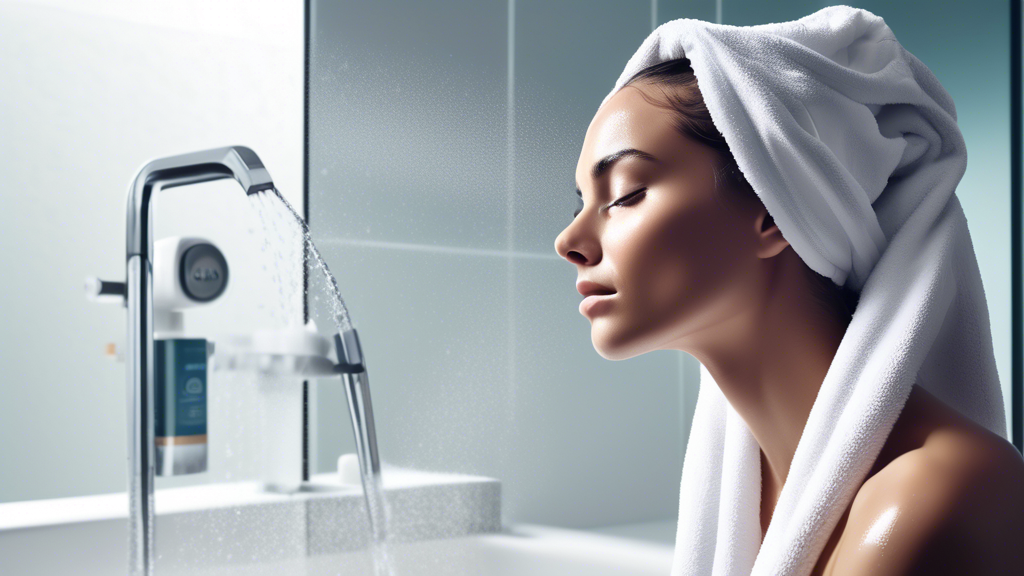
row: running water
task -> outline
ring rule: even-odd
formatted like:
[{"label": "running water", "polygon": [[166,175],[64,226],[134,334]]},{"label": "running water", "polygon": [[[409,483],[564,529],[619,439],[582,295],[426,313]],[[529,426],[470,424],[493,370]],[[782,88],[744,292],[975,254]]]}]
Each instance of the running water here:
[{"label": "running water", "polygon": [[[251,195],[250,199],[256,207],[267,237],[275,237],[278,251],[270,256],[275,259],[273,275],[283,298],[285,296],[284,277],[280,269],[280,258],[286,255],[283,246],[293,245],[296,237],[283,235],[276,218],[280,213],[276,206],[283,205],[290,215],[284,225],[301,234],[302,242],[312,256],[312,262],[320,272],[325,281],[334,324],[339,335],[353,329],[348,311],[340,292],[336,280],[314,243],[305,220],[298,214],[276,188],[271,191],[279,204],[275,205],[269,194],[264,192]],[[369,462],[365,462],[360,452],[360,467],[371,532],[370,546],[376,576],[395,576],[387,544],[387,521],[389,516],[380,475],[373,473]],[[365,371],[359,374],[346,375],[365,387]],[[358,438],[360,432],[356,430],[357,439],[363,446],[370,442],[376,444],[375,438]],[[364,421],[369,417],[372,421],[372,415],[361,415]],[[264,252],[268,247],[268,243],[264,242]],[[368,401],[365,408],[370,411]]]},{"label": "running water", "polygon": [[[294,222],[298,225],[305,245],[313,256],[313,262],[322,274],[326,282],[329,293],[329,301],[336,328],[340,334],[352,328],[349,313],[342,297],[335,278],[313,242],[308,226],[303,218],[299,215],[278,190],[272,189],[273,195],[290,213]],[[274,211],[272,204],[268,204],[263,198],[270,196],[264,192],[250,196],[250,199],[262,204],[262,208],[268,208],[270,212]],[[261,208],[260,216],[266,228],[269,214]]]}]

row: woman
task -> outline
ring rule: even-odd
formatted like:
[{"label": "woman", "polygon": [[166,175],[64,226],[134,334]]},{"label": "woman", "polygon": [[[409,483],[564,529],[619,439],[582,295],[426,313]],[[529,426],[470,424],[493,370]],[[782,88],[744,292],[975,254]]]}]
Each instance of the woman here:
[{"label": "woman", "polygon": [[[582,314],[590,320],[593,346],[605,358],[617,361],[660,349],[683,350],[698,358],[756,439],[761,459],[760,527],[763,540],[813,404],[857,306],[857,293],[813,271],[791,247],[742,173],[703,101],[690,61],[679,57],[641,70],[605,101],[588,127],[576,171],[580,210],[555,241],[556,252],[577,268]],[[1024,560],[1017,552],[1024,537],[1024,462],[1012,444],[915,386],[865,480],[859,484],[814,565],[813,574],[857,575],[920,574],[1020,574]]]}]

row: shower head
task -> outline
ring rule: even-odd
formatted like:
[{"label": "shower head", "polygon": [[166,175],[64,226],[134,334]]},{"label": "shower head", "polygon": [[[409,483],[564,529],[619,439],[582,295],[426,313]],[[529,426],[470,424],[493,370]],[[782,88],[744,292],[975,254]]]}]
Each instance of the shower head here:
[{"label": "shower head", "polygon": [[256,154],[250,148],[239,146],[228,148],[229,154],[224,158],[225,163],[233,168],[233,175],[245,190],[247,195],[251,195],[275,188],[269,174]]}]

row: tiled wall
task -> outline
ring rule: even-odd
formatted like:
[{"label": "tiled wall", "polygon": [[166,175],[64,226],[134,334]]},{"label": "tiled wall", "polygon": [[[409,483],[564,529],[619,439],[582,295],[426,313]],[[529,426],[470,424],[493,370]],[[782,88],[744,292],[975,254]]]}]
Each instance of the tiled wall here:
[{"label": "tiled wall", "polygon": [[[554,253],[554,238],[571,220],[575,204],[574,171],[586,127],[630,55],[652,29],[652,3],[573,1],[391,3],[315,3],[311,104],[311,228],[340,283],[366,351],[383,461],[398,465],[484,474],[502,479],[506,521],[585,527],[670,518],[677,514],[679,472],[696,388],[696,364],[682,352],[662,351],[615,363],[601,358],[591,345],[589,322],[577,311],[576,268]],[[318,383],[318,468],[331,469],[339,453],[353,450],[343,392],[331,381]],[[681,7],[658,12],[655,23],[678,17]]]}]

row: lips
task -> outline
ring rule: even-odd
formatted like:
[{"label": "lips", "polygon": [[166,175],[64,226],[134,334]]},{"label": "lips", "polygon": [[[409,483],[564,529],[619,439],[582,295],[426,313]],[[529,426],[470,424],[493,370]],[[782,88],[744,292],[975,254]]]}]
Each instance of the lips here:
[{"label": "lips", "polygon": [[583,315],[589,318],[609,311],[613,300],[618,297],[616,293],[601,295],[590,295],[585,297],[579,305],[579,312]]},{"label": "lips", "polygon": [[609,301],[615,297],[616,291],[609,287],[592,281],[584,280],[579,280],[576,285],[578,292],[585,297],[580,304],[579,309],[580,313],[585,316],[590,317],[605,312],[611,304]]},{"label": "lips", "polygon": [[605,295],[614,294],[616,291],[608,287],[592,281],[581,280],[577,282],[576,286],[579,293],[584,296],[601,295]]}]

